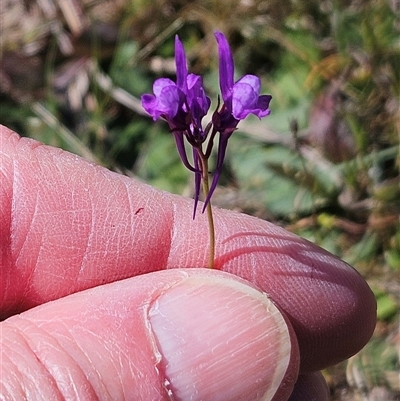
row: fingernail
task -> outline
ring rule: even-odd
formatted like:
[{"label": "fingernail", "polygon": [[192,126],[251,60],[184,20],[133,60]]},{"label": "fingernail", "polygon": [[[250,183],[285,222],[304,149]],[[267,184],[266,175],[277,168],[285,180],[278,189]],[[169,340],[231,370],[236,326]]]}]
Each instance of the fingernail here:
[{"label": "fingernail", "polygon": [[291,350],[290,336],[284,318],[272,302],[262,293],[244,283],[225,278],[207,278],[195,276],[186,279],[159,296],[149,310],[149,320],[156,347],[160,355],[160,359],[157,368],[165,387],[171,399],[176,401],[191,400],[214,401],[271,400],[276,392],[288,368]]}]

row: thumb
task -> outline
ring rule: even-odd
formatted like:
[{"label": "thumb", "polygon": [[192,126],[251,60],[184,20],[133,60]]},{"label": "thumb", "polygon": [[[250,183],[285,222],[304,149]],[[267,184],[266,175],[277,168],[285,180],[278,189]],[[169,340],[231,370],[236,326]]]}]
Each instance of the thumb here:
[{"label": "thumb", "polygon": [[40,306],[6,320],[0,325],[2,372],[0,379],[0,394],[6,399],[42,399],[158,400],[283,400],[288,398],[297,376],[298,362],[297,344],[281,313],[266,296],[239,278],[226,273],[204,269],[178,269],[151,273],[77,293]]}]

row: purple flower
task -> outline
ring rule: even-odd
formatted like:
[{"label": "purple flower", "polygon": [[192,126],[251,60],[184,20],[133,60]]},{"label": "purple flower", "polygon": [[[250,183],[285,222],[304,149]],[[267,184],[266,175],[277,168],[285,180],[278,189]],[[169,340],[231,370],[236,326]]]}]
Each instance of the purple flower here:
[{"label": "purple flower", "polygon": [[[210,99],[206,96],[204,91],[201,77],[194,74],[188,74],[185,52],[182,43],[176,35],[175,43],[176,83],[167,78],[157,79],[153,85],[153,94],[144,94],[141,99],[143,108],[156,120],[161,117],[167,121],[174,136],[179,154],[185,166],[196,174],[195,183],[195,211],[199,197],[201,178],[201,171],[196,151],[201,149],[202,145],[206,139],[208,130],[203,131],[202,126],[202,119],[207,113],[210,106]],[[192,166],[188,160],[184,144],[185,137],[194,150],[194,166]]]},{"label": "purple flower", "polygon": [[165,119],[170,126],[171,130],[192,131],[191,124],[195,124],[193,128],[201,130],[201,119],[207,114],[210,104],[210,100],[205,94],[202,84],[202,79],[199,75],[188,74],[185,54],[183,46],[177,35],[175,41],[175,57],[177,81],[176,83],[167,78],[161,78],[156,80],[153,85],[153,94],[146,94],[142,95],[142,105],[147,112],[156,120],[161,117]]},{"label": "purple flower", "polygon": [[259,78],[253,75],[246,75],[241,78],[234,84],[234,66],[232,54],[227,40],[223,34],[217,31],[215,35],[218,44],[219,60],[219,75],[221,92],[224,103],[222,108],[218,113],[220,118],[215,122],[218,124],[217,129],[220,132],[229,131],[235,129],[239,121],[245,118],[250,114],[254,114],[260,118],[270,115],[269,104],[272,97],[269,95],[260,95],[261,82]]},{"label": "purple flower", "polygon": [[221,173],[226,151],[228,140],[236,128],[240,120],[245,119],[249,114],[253,114],[261,118],[270,115],[269,104],[272,97],[269,95],[260,95],[261,82],[259,78],[253,75],[245,75],[234,84],[234,66],[233,57],[227,39],[222,33],[217,31],[215,35],[218,44],[219,62],[219,78],[222,97],[224,103],[219,111],[214,112],[212,120],[213,124],[213,133],[220,132],[218,150],[217,161],[212,183],[206,201],[207,205],[217,185]]},{"label": "purple flower", "polygon": [[[201,77],[193,74],[188,74],[186,58],[182,43],[176,35],[175,41],[176,83],[167,78],[156,79],[153,86],[153,94],[142,94],[142,104],[144,108],[155,120],[162,118],[166,120],[174,136],[179,154],[185,166],[195,174],[195,201],[194,214],[195,214],[199,197],[201,181],[208,172],[202,171],[204,160],[208,160],[211,154],[215,136],[219,133],[219,141],[216,165],[211,186],[206,198],[203,213],[207,206],[216,187],[221,173],[226,151],[228,140],[237,127],[239,121],[252,114],[261,118],[270,114],[269,106],[271,95],[260,95],[261,80],[253,75],[245,75],[235,83],[233,57],[228,43],[224,35],[220,32],[214,32],[218,44],[219,60],[219,72],[220,86],[223,102],[221,109],[219,101],[211,122],[203,131],[202,120],[209,110],[210,100],[205,94]],[[188,160],[184,144],[185,138],[192,147],[193,151],[193,166]],[[211,130],[211,132],[206,151],[203,152],[202,146]]]}]

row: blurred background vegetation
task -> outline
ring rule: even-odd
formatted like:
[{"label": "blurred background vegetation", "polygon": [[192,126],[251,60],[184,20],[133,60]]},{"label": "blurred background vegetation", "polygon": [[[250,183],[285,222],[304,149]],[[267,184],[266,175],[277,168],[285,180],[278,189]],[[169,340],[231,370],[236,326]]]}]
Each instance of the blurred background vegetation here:
[{"label": "blurred background vegetation", "polygon": [[163,75],[174,79],[173,36],[178,33],[186,46],[191,72],[202,74],[215,109],[219,90],[217,56],[213,30],[224,31],[232,46],[238,76],[252,72],[262,79],[263,93],[272,93],[271,116],[261,121],[251,118],[242,122],[230,142],[221,184],[213,199],[214,205],[240,211],[270,220],[322,246],[355,266],[371,285],[377,297],[379,320],[373,340],[355,357],[324,372],[334,400],[400,400],[399,368],[400,240],[400,4],[398,0],[293,0],[285,2],[277,0],[103,0],[1,0],[0,122],[21,134],[70,151],[123,174],[134,175],[160,188],[192,197],[192,177],[182,166],[166,123],[153,123],[140,107],[140,94],[152,92],[152,82]]}]

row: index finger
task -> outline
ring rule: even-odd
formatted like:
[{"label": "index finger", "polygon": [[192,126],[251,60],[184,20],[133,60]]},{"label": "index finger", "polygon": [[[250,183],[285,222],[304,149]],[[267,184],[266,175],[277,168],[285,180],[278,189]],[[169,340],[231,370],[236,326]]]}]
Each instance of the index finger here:
[{"label": "index finger", "polygon": [[[90,287],[156,270],[181,267],[206,267],[208,250],[206,217],[200,214],[192,221],[192,201],[156,190],[144,184],[89,163],[74,155],[19,136],[2,126],[0,136],[1,174],[0,211],[1,258],[2,278],[0,301],[3,317]],[[358,273],[343,262],[314,245],[267,222],[244,215],[223,210],[215,210],[216,242],[216,268],[235,274],[252,282],[267,293],[288,316],[297,334],[301,353],[301,366],[303,371],[317,370],[346,358],[358,351],[370,339],[375,323],[375,299],[368,286]]]}]

